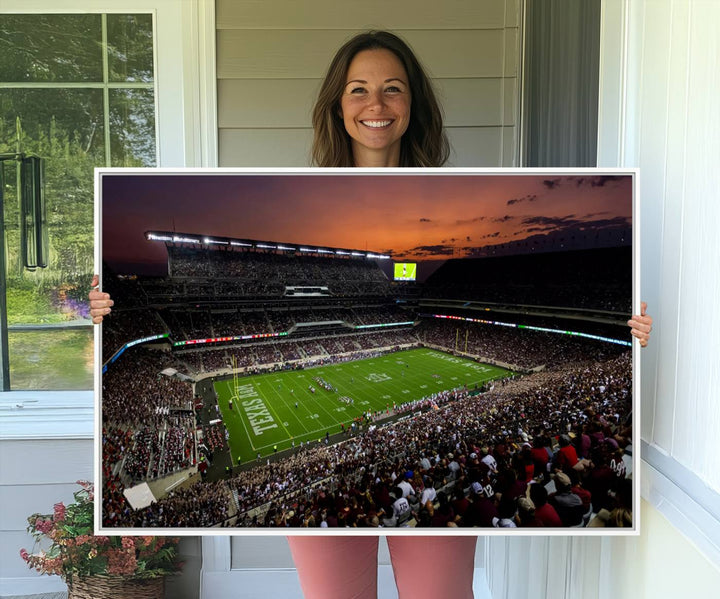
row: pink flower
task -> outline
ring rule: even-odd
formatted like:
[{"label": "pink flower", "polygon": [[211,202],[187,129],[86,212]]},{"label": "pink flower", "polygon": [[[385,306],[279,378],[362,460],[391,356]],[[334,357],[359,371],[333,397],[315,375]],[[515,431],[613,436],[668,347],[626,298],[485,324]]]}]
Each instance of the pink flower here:
[{"label": "pink flower", "polygon": [[54,504],[54,518],[55,522],[59,522],[64,520],[66,515],[66,508],[62,502]]},{"label": "pink flower", "polygon": [[134,541],[132,537],[122,537],[121,542],[123,548],[128,549],[134,549],[135,545]]},{"label": "pink flower", "polygon": [[40,533],[47,534],[53,527],[53,522],[50,520],[45,520],[38,518],[35,523],[35,527]]},{"label": "pink flower", "polygon": [[108,559],[108,573],[112,575],[126,575],[133,574],[137,565],[137,563],[134,551],[129,551],[125,549],[116,549],[110,548],[107,553]]},{"label": "pink flower", "polygon": [[20,550],[20,554],[21,558],[26,562],[29,562],[29,558],[30,556],[26,549],[25,550],[24,548]]}]

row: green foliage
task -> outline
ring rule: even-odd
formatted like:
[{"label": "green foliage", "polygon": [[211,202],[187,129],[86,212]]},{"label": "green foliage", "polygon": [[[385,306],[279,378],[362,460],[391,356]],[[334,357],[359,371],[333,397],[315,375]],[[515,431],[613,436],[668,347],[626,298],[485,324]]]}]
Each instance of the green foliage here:
[{"label": "green foliage", "polygon": [[[49,269],[27,272],[21,263],[18,196],[16,190],[16,166],[14,160],[3,163],[4,225],[3,237],[10,286],[20,285],[21,292],[11,301],[10,322],[57,322],[56,312],[67,312],[66,306],[58,303],[65,297],[80,299],[89,289],[80,287],[92,273],[94,244],[93,169],[97,166],[153,166],[155,162],[154,94],[152,89],[111,89],[110,132],[105,129],[103,89],[54,87],[50,88],[7,88],[0,95],[0,153],[22,152],[45,158],[45,193],[50,248]],[[102,15],[63,14],[27,15],[4,15],[0,22],[0,45],[4,58],[0,65],[0,82],[83,82],[102,83],[103,70]],[[110,79],[114,82],[153,82],[153,46],[152,16],[145,15],[108,15],[108,55],[110,62]],[[26,281],[37,288],[37,293],[26,294]],[[106,143],[110,150],[110,161],[106,155]]]},{"label": "green foliage", "polygon": [[[45,194],[50,247],[49,268],[30,272],[22,267],[20,249],[19,208],[15,184],[15,162],[5,163],[4,212],[5,229],[4,234],[8,280],[8,316],[11,323],[34,322],[57,322],[65,318],[58,312],[57,293],[60,285],[77,286],[80,281],[86,279],[93,270],[93,170],[96,158],[84,151],[77,137],[58,127],[55,119],[51,118],[46,128],[37,125],[37,134],[33,139],[24,128],[18,143],[25,152],[45,158]],[[0,139],[6,140],[14,138],[10,133],[10,119],[0,119]],[[0,152],[12,150],[12,143],[0,143]],[[16,290],[23,303],[11,298]],[[34,287],[36,292],[28,294],[28,287]]]},{"label": "green foliage", "polygon": [[46,330],[15,332],[11,330],[9,334],[9,347],[11,371],[13,389],[33,389],[68,390],[91,389],[93,385],[93,331],[89,326],[85,328],[51,328]]},{"label": "green foliage", "polygon": [[63,319],[62,315],[54,312],[49,297],[42,293],[41,289],[34,286],[27,280],[20,279],[9,281],[7,295],[8,323],[11,325],[31,322],[36,323],[50,323],[61,322]]}]

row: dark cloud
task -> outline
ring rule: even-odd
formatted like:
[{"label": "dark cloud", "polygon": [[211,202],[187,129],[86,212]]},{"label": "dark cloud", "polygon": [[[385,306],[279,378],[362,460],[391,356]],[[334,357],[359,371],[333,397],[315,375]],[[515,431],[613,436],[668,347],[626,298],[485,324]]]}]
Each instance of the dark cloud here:
[{"label": "dark cloud", "polygon": [[604,187],[608,183],[619,181],[628,176],[629,175],[604,175],[590,178],[589,181],[591,187]]},{"label": "dark cloud", "polygon": [[576,187],[603,187],[607,184],[622,180],[631,175],[598,175],[600,176],[576,177],[571,177],[567,180],[575,182]]},{"label": "dark cloud", "polygon": [[617,228],[631,226],[631,217],[626,217],[618,216],[612,218],[591,220],[583,222],[580,229],[589,231],[597,229]]},{"label": "dark cloud", "polygon": [[556,217],[538,216],[526,217],[522,220],[522,224],[525,225],[535,226],[539,229],[545,228],[550,229],[575,225],[583,221],[580,221],[571,217],[575,215],[570,215],[562,217]]},{"label": "dark cloud", "polygon": [[444,244],[438,244],[434,245],[421,245],[407,250],[404,254],[412,254],[420,257],[424,257],[440,255],[453,255],[454,251],[453,246]]},{"label": "dark cloud", "polygon": [[420,217],[419,222],[432,222],[431,219],[425,218],[421,218]]},{"label": "dark cloud", "polygon": [[578,218],[573,214],[561,217],[555,217],[537,216],[527,217],[522,220],[522,224],[527,226],[526,232],[545,231],[557,231],[567,229],[576,229],[580,231],[611,228],[628,226],[631,223],[629,218],[619,216],[607,219],[598,219],[590,220]]},{"label": "dark cloud", "polygon": [[524,202],[533,202],[537,200],[537,196],[534,194],[530,194],[532,195],[527,195],[520,198],[515,198],[507,201],[508,206]]},{"label": "dark cloud", "polygon": [[509,215],[505,215],[501,217],[497,217],[493,219],[492,218],[492,222],[500,223],[509,221],[514,219],[517,218]]},{"label": "dark cloud", "polygon": [[597,176],[584,176],[572,177],[549,179],[543,180],[543,185],[548,189],[552,189],[561,185],[563,181],[574,183],[577,188],[586,187],[592,188],[597,187],[603,187],[608,184],[623,180],[631,175],[599,175]]},{"label": "dark cloud", "polygon": [[485,221],[484,220],[488,217],[484,216],[479,216],[471,219],[457,220],[456,221],[456,225],[462,225]]}]

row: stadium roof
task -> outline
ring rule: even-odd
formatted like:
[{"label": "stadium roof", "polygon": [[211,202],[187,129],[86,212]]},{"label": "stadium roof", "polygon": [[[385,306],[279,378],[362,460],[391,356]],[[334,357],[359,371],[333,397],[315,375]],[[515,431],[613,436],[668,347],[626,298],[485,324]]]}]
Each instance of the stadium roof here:
[{"label": "stadium roof", "polygon": [[282,243],[273,241],[267,241],[176,232],[160,231],[145,231],[146,240],[163,242],[167,245],[181,245],[200,246],[210,249],[251,250],[257,250],[281,252],[295,254],[313,254],[331,257],[340,256],[375,259],[391,259],[389,255],[362,250],[303,244]]}]

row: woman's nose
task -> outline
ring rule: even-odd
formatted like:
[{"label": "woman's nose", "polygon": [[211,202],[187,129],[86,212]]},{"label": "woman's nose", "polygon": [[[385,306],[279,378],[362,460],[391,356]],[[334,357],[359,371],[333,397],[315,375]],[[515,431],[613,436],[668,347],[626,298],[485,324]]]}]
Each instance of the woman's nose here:
[{"label": "woman's nose", "polygon": [[374,91],[369,93],[368,100],[368,106],[371,108],[376,108],[381,109],[384,105],[384,99],[383,94],[381,89]]}]

